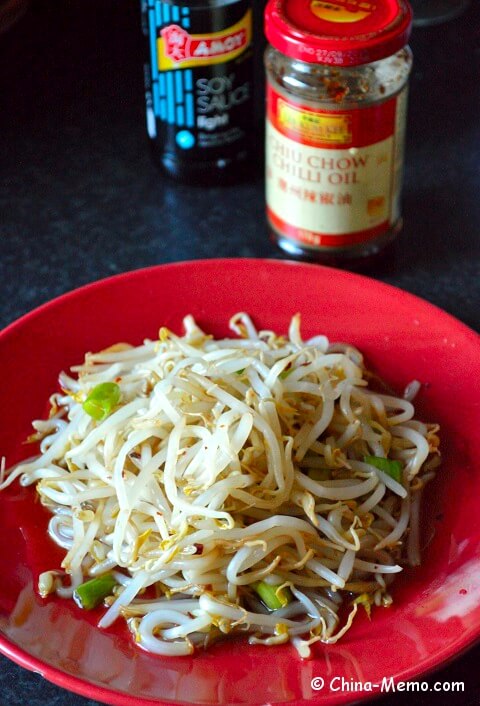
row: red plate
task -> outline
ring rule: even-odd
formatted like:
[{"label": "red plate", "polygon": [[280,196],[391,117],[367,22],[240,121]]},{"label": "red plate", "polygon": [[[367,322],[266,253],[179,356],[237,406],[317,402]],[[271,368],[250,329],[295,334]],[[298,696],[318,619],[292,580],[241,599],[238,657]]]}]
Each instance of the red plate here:
[{"label": "red plate", "polygon": [[[38,599],[32,587],[40,571],[55,567],[61,554],[43,535],[48,517],[36,501],[33,489],[20,489],[17,483],[1,494],[0,532],[5,548],[0,554],[0,651],[23,666],[39,672],[56,684],[89,697],[120,706],[157,705],[161,703],[229,704],[300,703],[338,704],[369,696],[372,692],[341,689],[342,683],[380,684],[383,679],[410,680],[438,666],[471,644],[480,635],[480,475],[477,462],[480,424],[480,338],[456,320],[422,300],[378,282],[344,272],[304,264],[261,260],[210,260],[160,266],[121,275],[85,287],[46,304],[8,327],[0,336],[1,401],[0,408],[0,450],[10,465],[29,452],[21,442],[31,432],[30,421],[45,412],[47,396],[55,389],[57,372],[81,361],[84,353],[123,340],[139,344],[144,337],[155,337],[161,324],[180,331],[182,316],[191,312],[202,326],[217,335],[226,335],[228,318],[239,309],[250,313],[258,325],[285,332],[291,315],[301,311],[304,334],[326,333],[331,340],[351,341],[365,353],[369,362],[400,392],[413,377],[425,384],[416,401],[421,418],[440,422],[444,461],[427,504],[426,532],[430,540],[421,569],[405,572],[394,586],[394,606],[375,610],[371,623],[362,614],[341,642],[333,646],[315,645],[313,660],[301,661],[291,646],[255,647],[232,640],[190,658],[158,658],[136,649],[122,624],[103,632],[95,626],[97,616],[83,613],[67,601]],[[322,690],[311,689],[314,677],[325,680]]]}]

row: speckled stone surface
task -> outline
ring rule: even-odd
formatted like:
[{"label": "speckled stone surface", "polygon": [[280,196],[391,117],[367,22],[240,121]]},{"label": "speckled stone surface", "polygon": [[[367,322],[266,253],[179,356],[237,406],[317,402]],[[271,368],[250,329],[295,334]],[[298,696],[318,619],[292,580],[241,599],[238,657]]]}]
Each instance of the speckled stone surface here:
[{"label": "speckled stone surface", "polygon": [[[26,16],[0,40],[0,327],[7,324],[34,307],[70,289],[114,273],[158,263],[197,258],[236,256],[283,257],[266,236],[261,172],[248,183],[222,188],[190,188],[164,181],[150,159],[145,136],[142,85],[143,45],[135,0],[33,0]],[[405,230],[386,261],[368,270],[368,274],[408,290],[440,306],[476,330],[480,328],[480,6],[475,0],[465,16],[438,27],[415,29],[411,43],[415,59],[411,82],[404,202]],[[94,706],[95,702],[70,694],[0,657],[0,706]],[[480,650],[477,646],[432,679],[465,681],[465,693],[448,695],[448,704],[467,706],[480,703]],[[416,694],[414,704],[444,704],[448,694]],[[407,702],[411,697],[398,694],[376,702],[390,706]]]}]

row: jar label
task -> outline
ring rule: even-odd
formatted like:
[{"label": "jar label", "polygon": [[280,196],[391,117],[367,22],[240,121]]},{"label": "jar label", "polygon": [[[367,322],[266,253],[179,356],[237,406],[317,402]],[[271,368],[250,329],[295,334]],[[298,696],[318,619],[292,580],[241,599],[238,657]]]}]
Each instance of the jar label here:
[{"label": "jar label", "polygon": [[158,69],[163,71],[175,68],[184,68],[202,65],[211,65],[233,60],[243,52],[251,44],[252,26],[252,13],[249,9],[242,19],[235,25],[219,32],[200,34],[192,34],[176,24],[171,24],[163,28],[157,41],[158,45]]},{"label": "jar label", "polygon": [[386,233],[400,217],[400,196],[403,166],[406,105],[406,90],[379,105],[350,110],[326,111],[296,102],[278,93],[269,85],[267,91],[266,184],[267,211],[272,226],[279,235],[314,248],[329,249],[359,244]]}]

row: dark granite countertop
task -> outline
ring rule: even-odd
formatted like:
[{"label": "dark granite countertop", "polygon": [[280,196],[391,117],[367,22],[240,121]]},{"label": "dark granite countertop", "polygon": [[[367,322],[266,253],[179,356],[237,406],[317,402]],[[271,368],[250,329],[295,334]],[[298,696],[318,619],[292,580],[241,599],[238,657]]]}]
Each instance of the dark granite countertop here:
[{"label": "dark granite countertop", "polygon": [[[143,46],[135,0],[33,0],[25,16],[7,33],[0,35],[0,321],[1,327],[38,305],[70,289],[108,275],[153,264],[196,258],[225,257],[283,257],[266,236],[262,175],[244,184],[224,188],[191,188],[165,181],[151,162],[145,136],[142,76]],[[404,198],[404,231],[386,261],[369,269],[368,274],[408,290],[445,309],[476,330],[480,328],[480,6],[476,0],[464,16],[445,24],[414,31],[411,43],[415,59],[411,82]],[[0,656],[0,704],[39,706],[94,706],[94,702],[61,690]],[[469,706],[480,703],[480,647],[475,647],[430,679],[465,681],[465,693],[448,695],[450,705]],[[446,695],[415,695],[415,704],[445,703]],[[402,703],[412,697],[399,694],[377,701],[388,706]]]}]

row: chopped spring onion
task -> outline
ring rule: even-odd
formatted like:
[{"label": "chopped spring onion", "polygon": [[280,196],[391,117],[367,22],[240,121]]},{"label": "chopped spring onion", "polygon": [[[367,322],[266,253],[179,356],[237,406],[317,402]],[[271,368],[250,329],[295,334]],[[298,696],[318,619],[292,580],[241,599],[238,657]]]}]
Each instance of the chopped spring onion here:
[{"label": "chopped spring onion", "polygon": [[253,587],[255,591],[269,610],[276,610],[284,607],[289,604],[292,599],[291,591],[286,587],[279,590],[280,584],[276,585],[269,584],[263,581],[259,581],[254,584]]},{"label": "chopped spring onion", "polygon": [[109,415],[120,400],[121,393],[120,388],[116,383],[106,382],[97,385],[91,390],[83,404],[84,411],[96,421],[101,421]]},{"label": "chopped spring onion", "polygon": [[402,479],[402,465],[399,461],[387,459],[387,458],[372,456],[365,456],[364,459],[365,462],[386,473],[400,484]]},{"label": "chopped spring onion", "polygon": [[103,575],[90,580],[78,586],[74,592],[73,597],[78,606],[86,610],[91,610],[99,606],[106,597],[112,594],[113,588],[118,584],[111,572]]}]

